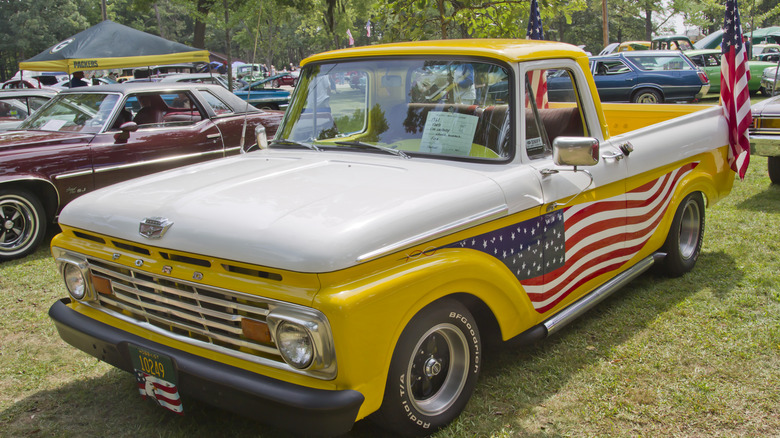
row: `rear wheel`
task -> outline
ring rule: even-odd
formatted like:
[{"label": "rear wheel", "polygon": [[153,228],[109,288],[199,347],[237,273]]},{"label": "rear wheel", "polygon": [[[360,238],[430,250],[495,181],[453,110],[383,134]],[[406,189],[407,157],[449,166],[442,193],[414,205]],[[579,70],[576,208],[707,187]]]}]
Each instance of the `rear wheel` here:
[{"label": "rear wheel", "polygon": [[419,312],[404,329],[392,357],[382,407],[371,418],[385,427],[404,435],[421,436],[430,434],[449,423],[459,415],[472,394],[480,370],[481,340],[475,321],[468,309],[459,302],[452,299],[443,299],[431,304]]},{"label": "rear wheel", "polygon": [[280,85],[278,80],[273,80],[271,83],[272,88],[279,88],[279,84]]},{"label": "rear wheel", "polygon": [[774,184],[780,184],[780,156],[769,156],[768,159],[768,171],[770,180]]},{"label": "rear wheel", "polygon": [[632,102],[637,103],[659,103],[664,102],[660,93],[654,90],[650,89],[642,89],[637,92],[632,98]]},{"label": "rear wheel", "polygon": [[45,236],[47,224],[44,210],[40,201],[32,194],[23,190],[0,190],[0,261],[7,260],[24,256],[34,251]]},{"label": "rear wheel", "polygon": [[695,192],[686,196],[680,204],[676,212],[666,241],[662,250],[667,254],[663,262],[663,270],[669,277],[678,277],[690,271],[695,265],[700,253],[703,241],[705,222],[705,214],[703,197],[700,192]]}]

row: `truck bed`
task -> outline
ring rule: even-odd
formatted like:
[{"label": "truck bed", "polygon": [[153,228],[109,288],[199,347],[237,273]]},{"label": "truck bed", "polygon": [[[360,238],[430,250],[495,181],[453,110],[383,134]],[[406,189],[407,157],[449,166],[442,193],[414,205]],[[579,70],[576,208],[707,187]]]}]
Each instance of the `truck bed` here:
[{"label": "truck bed", "polygon": [[620,103],[602,103],[603,112],[607,122],[610,136],[614,136],[641,128],[647,126],[716,106],[716,105],[682,104],[642,104]]}]

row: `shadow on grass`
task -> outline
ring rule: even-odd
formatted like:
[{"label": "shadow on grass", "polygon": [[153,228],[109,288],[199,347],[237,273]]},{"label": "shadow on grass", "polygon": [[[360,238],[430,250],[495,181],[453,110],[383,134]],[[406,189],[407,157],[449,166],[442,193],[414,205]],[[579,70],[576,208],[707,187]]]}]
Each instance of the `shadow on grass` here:
[{"label": "shadow on grass", "polygon": [[764,191],[744,200],[737,204],[737,208],[740,210],[745,210],[770,213],[780,213],[780,185],[768,185]]},{"label": "shadow on grass", "polygon": [[[484,366],[473,398],[461,416],[436,436],[486,436],[500,434],[505,425],[518,417],[530,417],[534,408],[556,394],[578,373],[602,360],[615,347],[625,343],[664,313],[705,288],[721,299],[726,299],[732,287],[743,276],[727,253],[703,253],[694,272],[673,280],[650,272],[641,276],[551,338],[525,347],[506,347],[485,356]],[[176,437],[229,436],[276,438],[290,435],[252,420],[188,398],[184,398],[185,416],[178,416],[140,399],[131,374],[113,369],[99,377],[69,382],[55,389],[37,392],[15,403],[0,413],[0,427],[11,436],[154,436]],[[364,419],[356,424],[347,437],[393,437]],[[529,435],[549,436],[551,431],[526,431]]]},{"label": "shadow on grass", "polygon": [[[458,421],[462,426],[455,424],[446,430],[468,430],[465,425],[480,423],[481,435],[499,434],[518,418],[532,418],[535,414],[533,410],[558,393],[575,375],[605,359],[618,347],[628,341],[663,314],[696,293],[706,289],[719,299],[726,299],[734,287],[744,275],[738,268],[732,257],[724,252],[702,254],[695,269],[681,278],[667,278],[652,270],[636,279],[556,334],[549,338],[530,345],[507,348],[486,357],[478,385],[472,400]],[[523,430],[522,436],[555,436],[554,430]],[[518,429],[509,427],[517,434]]]}]

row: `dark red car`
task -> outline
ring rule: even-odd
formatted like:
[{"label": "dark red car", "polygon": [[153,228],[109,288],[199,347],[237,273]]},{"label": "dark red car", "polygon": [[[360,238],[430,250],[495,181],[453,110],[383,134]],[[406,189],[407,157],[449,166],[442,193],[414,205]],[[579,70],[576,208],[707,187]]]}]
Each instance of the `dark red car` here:
[{"label": "dark red car", "polygon": [[19,130],[0,133],[0,261],[23,256],[35,250],[45,235],[48,224],[53,222],[64,205],[84,193],[124,180],[164,170],[239,153],[242,146],[242,134],[246,122],[243,144],[246,148],[255,143],[256,131],[264,129],[269,138],[275,133],[283,112],[257,110],[222,87],[202,84],[134,83],[79,88],[63,91],[20,125]]}]

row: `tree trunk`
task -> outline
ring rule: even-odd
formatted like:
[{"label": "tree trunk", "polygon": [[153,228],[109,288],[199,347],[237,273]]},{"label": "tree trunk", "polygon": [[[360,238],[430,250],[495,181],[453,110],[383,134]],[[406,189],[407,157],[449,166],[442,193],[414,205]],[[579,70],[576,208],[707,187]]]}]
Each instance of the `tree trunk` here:
[{"label": "tree trunk", "polygon": [[198,0],[197,5],[197,10],[200,16],[196,17],[194,27],[193,46],[201,49],[205,49],[205,42],[206,26],[205,19],[199,17],[201,16],[206,17],[213,4],[213,0]]},{"label": "tree trunk", "polygon": [[653,29],[652,16],[652,10],[650,4],[645,11],[645,32],[646,32],[645,36],[647,41],[652,41],[652,33]]}]

